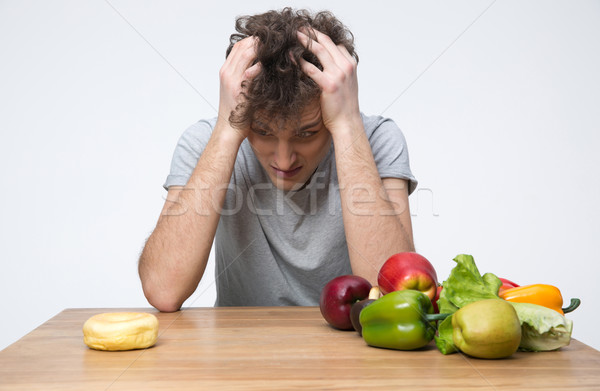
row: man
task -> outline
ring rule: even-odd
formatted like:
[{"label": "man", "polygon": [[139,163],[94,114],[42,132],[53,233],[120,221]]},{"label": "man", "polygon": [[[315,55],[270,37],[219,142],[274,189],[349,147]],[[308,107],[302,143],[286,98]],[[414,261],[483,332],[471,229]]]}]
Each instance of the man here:
[{"label": "man", "polygon": [[195,123],[180,137],[165,186],[168,195],[160,217],[140,256],[139,271],[145,295],[152,305],[162,311],[176,311],[194,291],[203,275],[214,238],[215,244],[217,305],[316,305],[323,286],[335,276],[351,273],[365,277],[374,285],[380,265],[390,256],[400,251],[414,251],[408,197],[417,184],[411,173],[404,136],[391,120],[360,114],[358,100],[357,63],[352,34],[329,12],[314,14],[286,9],[238,19],[225,62],[220,71],[220,96],[218,118]]}]

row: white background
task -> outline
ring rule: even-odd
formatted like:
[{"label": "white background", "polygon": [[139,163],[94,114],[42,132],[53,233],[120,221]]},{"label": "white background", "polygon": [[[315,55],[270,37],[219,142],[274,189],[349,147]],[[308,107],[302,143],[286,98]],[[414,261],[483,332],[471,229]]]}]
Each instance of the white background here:
[{"label": "white background", "polygon": [[[244,1],[213,2],[187,1],[70,1],[0,1],[0,175],[2,188],[0,208],[0,298],[2,306],[0,349],[5,347],[67,307],[147,307],[137,275],[137,260],[146,238],[153,229],[166,193],[162,188],[176,141],[186,127],[201,118],[214,116],[218,98],[218,74],[236,16],[290,5],[331,10],[355,32],[358,53],[361,108],[365,113],[392,116],[404,131],[409,145],[412,168],[421,188],[410,197],[417,250],[430,259],[443,281],[453,266],[452,258],[459,253],[473,254],[481,272],[492,272],[522,284],[547,283],[559,286],[565,298],[581,297],[583,305],[569,317],[574,320],[574,337],[600,350],[597,304],[600,179],[598,174],[600,139],[600,3],[596,1],[513,1],[361,2],[362,7],[348,1],[310,2]],[[184,305],[211,306],[215,297],[212,259],[198,290]]]}]

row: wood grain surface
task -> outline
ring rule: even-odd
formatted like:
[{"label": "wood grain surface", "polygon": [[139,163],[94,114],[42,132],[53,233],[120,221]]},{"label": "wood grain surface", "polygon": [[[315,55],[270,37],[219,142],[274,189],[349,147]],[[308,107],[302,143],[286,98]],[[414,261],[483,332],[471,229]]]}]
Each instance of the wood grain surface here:
[{"label": "wood grain surface", "polygon": [[[518,352],[508,359],[496,360],[473,359],[461,354],[444,356],[438,352],[433,343],[418,351],[403,352],[369,347],[355,332],[345,332],[332,329],[323,320],[317,307],[249,307],[243,308],[192,308],[173,313],[159,313],[151,309],[66,309],[0,353],[0,390],[287,390],[291,389],[340,390],[370,389],[377,390],[600,390],[600,352],[574,339],[569,346],[553,352],[533,353]],[[145,350],[106,352],[89,349],[83,344],[82,325],[91,316],[99,312],[136,311],[154,313],[160,321],[159,339],[155,346]]]}]

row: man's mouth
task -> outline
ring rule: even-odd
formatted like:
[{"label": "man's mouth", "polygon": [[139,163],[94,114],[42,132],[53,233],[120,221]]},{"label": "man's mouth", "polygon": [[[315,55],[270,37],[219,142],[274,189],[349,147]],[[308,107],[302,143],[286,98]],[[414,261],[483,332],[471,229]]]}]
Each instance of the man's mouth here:
[{"label": "man's mouth", "polygon": [[282,178],[291,178],[298,174],[302,168],[304,166],[300,166],[295,168],[291,170],[281,170],[275,167],[271,166],[276,176]]}]

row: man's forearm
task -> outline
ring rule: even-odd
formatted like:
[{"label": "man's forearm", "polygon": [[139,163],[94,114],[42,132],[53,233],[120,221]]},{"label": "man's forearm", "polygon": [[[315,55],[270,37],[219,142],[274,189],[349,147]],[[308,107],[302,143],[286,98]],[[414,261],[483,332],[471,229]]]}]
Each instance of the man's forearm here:
[{"label": "man's forearm", "polygon": [[351,265],[353,273],[367,278],[371,283],[376,284],[378,271],[388,257],[401,251],[414,251],[410,221],[404,225],[400,216],[401,212],[409,217],[408,205],[401,206],[395,205],[389,200],[375,163],[367,136],[361,123],[357,123],[342,132],[337,132],[333,137],[336,153],[336,161],[340,190],[343,218]]},{"label": "man's forearm", "polygon": [[239,147],[243,138],[236,137],[234,132],[222,132],[216,127],[186,186],[175,194],[174,199],[168,199],[155,228],[145,246],[139,261],[139,272],[144,292],[150,303],[161,311],[176,311],[182,304],[195,290],[204,272],[217,227],[227,187],[230,182],[232,172]]}]

